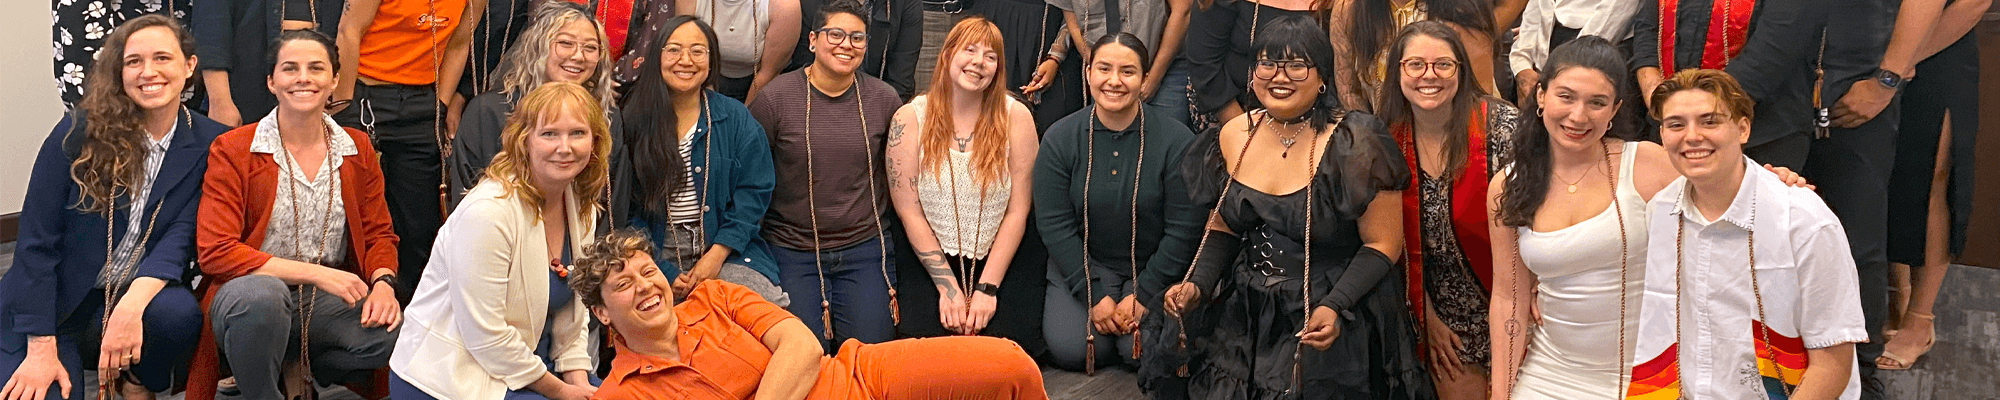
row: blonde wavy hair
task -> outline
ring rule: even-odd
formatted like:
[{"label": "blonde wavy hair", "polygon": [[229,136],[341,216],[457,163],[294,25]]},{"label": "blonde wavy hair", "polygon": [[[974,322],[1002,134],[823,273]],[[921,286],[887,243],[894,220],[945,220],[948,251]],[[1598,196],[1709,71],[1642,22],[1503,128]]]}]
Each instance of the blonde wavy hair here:
[{"label": "blonde wavy hair", "polygon": [[562,115],[575,115],[588,124],[593,142],[591,155],[583,171],[571,184],[571,188],[578,196],[581,203],[594,208],[598,205],[609,182],[608,167],[611,145],[609,126],[602,107],[583,86],[574,83],[554,82],[544,84],[527,93],[509,116],[501,137],[502,147],[486,170],[486,178],[502,183],[505,188],[504,195],[517,197],[526,202],[539,215],[544,195],[533,182],[527,148],[530,132]]},{"label": "blonde wavy hair", "polygon": [[536,7],[530,17],[531,24],[523,30],[513,45],[506,51],[489,84],[502,94],[512,94],[530,91],[550,81],[545,68],[551,53],[552,42],[563,27],[574,21],[589,21],[601,49],[599,59],[590,75],[581,83],[602,106],[612,104],[615,96],[611,72],[613,60],[602,24],[574,3],[563,1],[547,1]]}]

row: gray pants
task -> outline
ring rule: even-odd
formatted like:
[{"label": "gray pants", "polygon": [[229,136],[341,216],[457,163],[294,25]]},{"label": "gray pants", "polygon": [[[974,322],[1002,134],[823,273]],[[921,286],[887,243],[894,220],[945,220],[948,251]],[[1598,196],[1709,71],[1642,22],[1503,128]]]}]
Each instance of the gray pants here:
[{"label": "gray pants", "polygon": [[[688,223],[671,225],[669,235],[662,240],[663,244],[655,255],[656,262],[660,262],[663,267],[670,263],[683,272],[687,271],[711,246],[703,237],[698,225]],[[782,308],[790,306],[790,298],[783,289],[762,274],[742,264],[726,262],[717,273],[716,279],[740,285],[758,294],[766,300]]]},{"label": "gray pants", "polygon": [[[274,277],[250,274],[230,281],[217,290],[210,309],[211,322],[223,360],[232,370],[244,398],[261,399],[280,398],[282,364],[299,356],[300,330],[298,289],[290,288]],[[397,337],[397,331],[378,328],[365,328],[360,325],[361,308],[349,306],[337,296],[314,290],[309,330],[311,368],[316,382],[341,383],[363,380],[374,370],[386,366]]]},{"label": "gray pants", "polygon": [[[1085,338],[1088,321],[1088,310],[1082,300],[1070,295],[1067,284],[1051,281],[1045,295],[1043,330],[1047,340],[1051,364],[1058,368],[1075,371],[1085,370],[1085,356],[1087,349]],[[1096,340],[1096,355],[1095,364],[1100,367],[1124,363],[1137,366],[1137,361],[1132,354],[1132,335],[1114,336],[1099,334]]]}]

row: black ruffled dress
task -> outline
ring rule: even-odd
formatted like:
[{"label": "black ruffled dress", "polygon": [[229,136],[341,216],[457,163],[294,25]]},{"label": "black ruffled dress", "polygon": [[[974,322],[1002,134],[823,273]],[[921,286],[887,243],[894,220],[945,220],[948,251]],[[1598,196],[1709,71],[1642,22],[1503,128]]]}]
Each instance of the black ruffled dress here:
[{"label": "black ruffled dress", "polygon": [[[1404,190],[1410,174],[1394,141],[1379,118],[1356,112],[1341,118],[1318,161],[1318,170],[1310,184],[1311,205],[1306,188],[1287,194],[1266,194],[1229,179],[1222,151],[1238,152],[1240,148],[1220,149],[1215,131],[1204,133],[1192,144],[1182,166],[1193,199],[1199,205],[1214,206],[1236,237],[1209,231],[1209,248],[1196,260],[1191,280],[1213,296],[1191,313],[1187,340],[1193,355],[1188,393],[1191,399],[1398,399],[1423,397],[1431,392],[1414,349],[1414,334],[1407,317],[1401,274],[1381,253],[1363,246],[1357,221],[1378,192]],[[1303,253],[1308,209],[1313,221],[1311,284],[1313,306],[1327,306],[1339,313],[1340,335],[1326,351],[1296,346],[1303,321]],[[1294,387],[1294,352],[1300,368]]]}]

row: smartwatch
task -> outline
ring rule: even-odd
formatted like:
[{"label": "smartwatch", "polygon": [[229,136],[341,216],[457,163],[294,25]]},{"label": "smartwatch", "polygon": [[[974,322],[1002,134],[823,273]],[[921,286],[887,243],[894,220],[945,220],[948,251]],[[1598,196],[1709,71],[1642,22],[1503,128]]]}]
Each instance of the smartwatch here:
[{"label": "smartwatch", "polygon": [[999,285],[987,283],[976,283],[973,287],[973,291],[986,294],[997,298],[999,289]]},{"label": "smartwatch", "polygon": [[399,282],[395,274],[386,274],[376,278],[370,282],[371,289],[375,283],[386,282],[393,288],[391,289],[398,287]]},{"label": "smartwatch", "polygon": [[1885,87],[1892,89],[1898,89],[1905,81],[1904,77],[1892,71],[1884,69],[1878,68],[1871,78]]}]

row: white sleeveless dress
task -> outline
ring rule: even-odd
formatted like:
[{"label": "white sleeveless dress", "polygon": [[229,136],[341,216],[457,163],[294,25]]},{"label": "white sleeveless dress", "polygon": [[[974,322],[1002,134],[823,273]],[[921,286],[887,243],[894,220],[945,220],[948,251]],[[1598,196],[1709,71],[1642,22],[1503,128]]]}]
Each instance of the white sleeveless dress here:
[{"label": "white sleeveless dress", "polygon": [[[1617,172],[1616,201],[1606,207],[1605,211],[1583,222],[1552,232],[1536,232],[1527,227],[1519,227],[1519,253],[1527,268],[1539,279],[1537,299],[1542,317],[1539,326],[1531,327],[1532,336],[1514,390],[1513,399],[1612,399],[1624,397],[1623,371],[1629,363],[1619,359],[1621,345],[1628,360],[1635,341],[1647,252],[1647,204],[1633,186],[1632,173],[1637,142],[1626,142]],[[1620,231],[1618,214],[1622,214],[1624,224],[1625,260],[1619,260]],[[1619,299],[1622,284],[1625,298],[1622,316]],[[1625,334],[1624,343],[1617,343],[1621,328]]]}]

